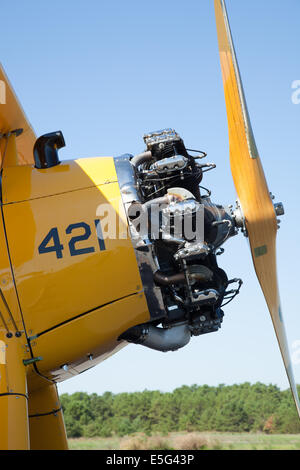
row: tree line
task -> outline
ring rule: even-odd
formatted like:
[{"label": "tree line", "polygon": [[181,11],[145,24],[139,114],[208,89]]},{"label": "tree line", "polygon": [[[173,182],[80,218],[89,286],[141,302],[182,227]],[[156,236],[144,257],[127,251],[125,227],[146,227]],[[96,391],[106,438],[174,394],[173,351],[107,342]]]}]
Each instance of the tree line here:
[{"label": "tree line", "polygon": [[281,391],[276,385],[255,384],[245,383],[243,384],[227,386],[222,384],[216,387],[206,385],[200,386],[196,385],[179,387],[172,392],[149,391],[114,394],[108,391],[101,395],[78,392],[71,394],[64,394],[60,396],[65,422],[68,437],[108,437],[112,435],[124,436],[138,432],[142,432],[149,435],[156,432],[165,433],[183,431],[191,432],[198,431],[244,432],[287,433],[300,433],[300,427],[299,420],[290,390]]}]

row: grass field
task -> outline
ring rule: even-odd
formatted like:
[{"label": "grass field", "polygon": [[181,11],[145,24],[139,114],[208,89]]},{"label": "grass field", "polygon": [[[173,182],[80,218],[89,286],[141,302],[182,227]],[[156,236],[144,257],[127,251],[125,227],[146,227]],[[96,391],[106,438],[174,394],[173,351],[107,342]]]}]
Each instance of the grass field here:
[{"label": "grass field", "polygon": [[69,448],[73,450],[172,450],[199,450],[203,449],[216,450],[300,450],[300,435],[289,435],[285,434],[279,435],[274,435],[243,433],[171,433],[167,435],[160,435],[148,436],[140,434],[123,437],[116,436],[108,438],[87,438],[69,439]]}]

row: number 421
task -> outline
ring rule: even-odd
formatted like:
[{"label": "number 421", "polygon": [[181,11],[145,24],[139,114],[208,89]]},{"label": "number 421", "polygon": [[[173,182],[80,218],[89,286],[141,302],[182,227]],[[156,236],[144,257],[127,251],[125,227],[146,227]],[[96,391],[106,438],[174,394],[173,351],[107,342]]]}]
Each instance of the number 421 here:
[{"label": "number 421", "polygon": [[[79,229],[83,229],[83,233],[81,235],[73,236],[68,243],[70,255],[73,256],[95,252],[95,247],[92,246],[88,247],[81,247],[77,245],[83,241],[88,240],[91,235],[91,226],[84,222],[80,222],[78,223],[70,224],[66,229],[66,234],[69,235],[75,230]],[[39,246],[38,250],[40,254],[55,252],[58,259],[63,257],[63,253],[64,246],[61,244],[57,227],[52,227]],[[101,227],[100,220],[94,220],[94,226],[96,233],[97,238],[100,251],[104,251],[106,249]]]}]

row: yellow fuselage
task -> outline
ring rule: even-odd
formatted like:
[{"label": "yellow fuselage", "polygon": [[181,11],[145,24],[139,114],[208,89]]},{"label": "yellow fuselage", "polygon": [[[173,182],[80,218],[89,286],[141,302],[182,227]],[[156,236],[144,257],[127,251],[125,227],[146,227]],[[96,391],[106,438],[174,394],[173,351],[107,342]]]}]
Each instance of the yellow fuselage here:
[{"label": "yellow fuselage", "polygon": [[[5,382],[1,381],[1,392],[0,410],[4,412],[10,407],[9,403],[18,396],[22,411],[16,410],[18,416],[26,411],[22,398],[30,397],[48,381],[61,381],[95,365],[124,346],[126,342],[118,340],[119,336],[131,326],[149,321],[149,313],[137,262],[129,232],[113,158],[102,157],[67,161],[49,169],[39,170],[30,165],[5,167],[2,174],[2,215],[0,221],[0,326],[0,362],[1,376],[7,377]],[[11,432],[20,432],[22,449],[24,430]],[[12,414],[6,417],[13,423]],[[107,227],[112,221],[115,227]]]}]

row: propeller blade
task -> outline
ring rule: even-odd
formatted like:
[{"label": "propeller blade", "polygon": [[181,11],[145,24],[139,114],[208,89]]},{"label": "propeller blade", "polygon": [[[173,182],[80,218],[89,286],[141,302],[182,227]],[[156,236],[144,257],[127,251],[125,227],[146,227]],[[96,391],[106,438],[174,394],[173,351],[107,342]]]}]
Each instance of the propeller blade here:
[{"label": "propeller blade", "polygon": [[276,215],[253,134],[231,33],[225,4],[225,0],[214,0],[220,57],[228,123],[230,159],[231,170],[234,183],[241,207],[249,240],[254,267],[270,313],[297,410],[300,418],[300,404],[296,386],[294,379],[280,303],[277,275],[276,260],[276,248],[277,222]]}]

